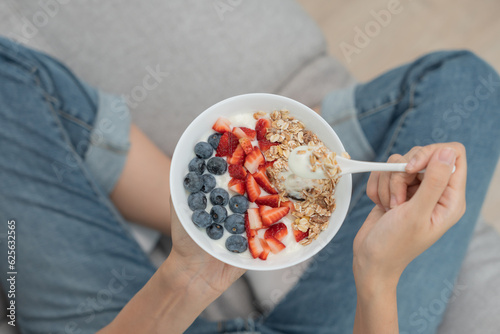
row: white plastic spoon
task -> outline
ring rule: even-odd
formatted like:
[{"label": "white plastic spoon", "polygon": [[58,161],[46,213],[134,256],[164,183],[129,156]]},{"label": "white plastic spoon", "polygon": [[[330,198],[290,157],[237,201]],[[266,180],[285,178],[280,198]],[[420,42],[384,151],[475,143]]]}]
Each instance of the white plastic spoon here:
[{"label": "white plastic spoon", "polygon": [[[326,179],[327,177],[321,168],[318,168],[314,171],[311,170],[310,155],[316,147],[301,146],[294,149],[290,154],[288,160],[288,164],[291,171],[296,175],[302,178],[309,179]],[[345,158],[338,155],[335,158],[341,170],[340,176],[341,175],[352,173],[356,173],[376,171],[381,171],[404,172],[406,167],[407,163],[382,163],[358,161]],[[426,169],[419,171],[419,173],[424,173]],[[454,167],[452,172],[456,171]]]}]

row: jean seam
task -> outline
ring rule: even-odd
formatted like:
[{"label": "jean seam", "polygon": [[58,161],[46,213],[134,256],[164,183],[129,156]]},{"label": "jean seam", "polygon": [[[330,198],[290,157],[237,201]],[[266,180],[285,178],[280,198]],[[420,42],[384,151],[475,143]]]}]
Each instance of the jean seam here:
[{"label": "jean seam", "polygon": [[401,102],[403,98],[403,94],[402,93],[399,97],[391,101],[385,103],[381,105],[370,109],[358,115],[358,120],[368,117],[377,113],[381,111],[386,108],[399,103]]},{"label": "jean seam", "polygon": [[59,109],[58,108],[55,112],[67,120],[72,122],[73,124],[78,125],[84,128],[89,131],[92,131],[93,128],[94,127],[79,119],[74,116]]},{"label": "jean seam", "polygon": [[129,152],[129,149],[124,149],[116,147],[111,144],[105,143],[95,143],[91,141],[90,142],[90,143],[92,146],[101,148],[112,152],[116,154],[125,155]]},{"label": "jean seam", "polygon": [[417,85],[419,84],[425,75],[423,75],[413,82],[410,88],[409,101],[409,105],[407,109],[401,116],[399,124],[395,130],[390,142],[386,150],[383,155],[384,157],[388,157],[394,146],[400,133],[403,126],[407,118],[411,111],[415,110],[414,100],[414,96]]}]

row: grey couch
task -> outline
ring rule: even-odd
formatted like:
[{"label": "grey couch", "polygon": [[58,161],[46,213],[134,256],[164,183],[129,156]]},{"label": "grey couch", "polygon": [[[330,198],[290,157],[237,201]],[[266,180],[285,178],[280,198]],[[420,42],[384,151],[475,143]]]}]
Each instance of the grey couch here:
[{"label": "grey couch", "polygon": [[[328,92],[354,83],[352,76],[334,59],[327,54],[325,42],[319,29],[295,2],[288,0],[219,1],[157,0],[138,2],[127,0],[110,0],[103,2],[92,0],[53,0],[41,2],[22,0],[0,0],[0,34],[42,50],[62,60],[81,77],[91,84],[109,92],[125,95],[135,121],[154,141],[162,150],[171,155],[179,137],[188,124],[203,110],[214,103],[230,96],[251,92],[269,92],[288,96],[311,106],[319,105],[323,96]],[[500,236],[488,225],[480,221],[471,245],[439,333],[497,333],[500,326],[500,302]],[[205,311],[204,316],[214,319],[249,315],[257,304],[264,304],[271,291],[258,291],[254,297],[248,289],[260,280],[272,281],[283,277],[283,272],[261,273],[252,272],[248,274]],[[160,262],[166,256],[157,245],[158,235],[151,231],[134,227],[135,234],[139,242],[155,261]],[[8,333],[12,330],[4,322],[0,327],[0,333]],[[144,85],[145,77],[154,78],[154,85]],[[304,268],[290,268],[296,273]],[[268,280],[267,275],[274,275],[273,280]]]}]

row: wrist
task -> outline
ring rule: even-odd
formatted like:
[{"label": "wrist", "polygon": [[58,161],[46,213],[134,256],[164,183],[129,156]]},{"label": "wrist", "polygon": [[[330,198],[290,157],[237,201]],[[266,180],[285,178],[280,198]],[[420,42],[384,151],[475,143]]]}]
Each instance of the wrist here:
[{"label": "wrist", "polygon": [[353,271],[356,287],[358,294],[358,298],[367,298],[365,299],[375,298],[379,296],[385,296],[396,293],[399,280],[402,272],[398,270],[383,268],[380,266],[372,266],[362,263],[355,258],[353,262]]},{"label": "wrist", "polygon": [[357,293],[357,299],[355,320],[353,333],[357,334],[398,333],[397,296],[397,282],[382,279],[381,277],[365,278],[362,280],[355,276]]},{"label": "wrist", "polygon": [[180,255],[173,249],[169,256],[159,269],[161,273],[165,285],[172,287],[177,290],[182,290],[184,295],[191,296],[197,296],[196,298],[202,302],[206,302],[206,307],[212,301],[216,299],[224,290],[217,289],[213,286],[205,279],[204,270],[206,270],[205,265],[186,260],[186,258]]}]

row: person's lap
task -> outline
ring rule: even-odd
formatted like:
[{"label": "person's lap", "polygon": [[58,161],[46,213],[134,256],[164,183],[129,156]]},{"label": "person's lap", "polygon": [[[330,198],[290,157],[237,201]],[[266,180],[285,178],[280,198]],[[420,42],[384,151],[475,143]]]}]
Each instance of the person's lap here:
[{"label": "person's lap", "polygon": [[[42,55],[11,44],[7,41],[0,39],[0,135],[0,216],[2,220],[0,233],[6,233],[7,220],[14,219],[16,227],[16,306],[17,324],[23,333],[93,333],[110,322],[130,298],[148,281],[154,270],[147,257],[127,231],[124,222],[108,198],[105,188],[113,182],[112,178],[98,182],[91,171],[104,165],[111,170],[118,168],[126,151],[126,138],[120,138],[120,130],[102,126],[100,134],[96,129],[101,120],[115,120],[116,127],[127,128],[126,119],[115,119],[124,115],[118,104],[115,108],[106,108],[104,104],[113,102],[111,97],[97,94],[75,78],[59,64]],[[2,283],[6,280],[7,261],[0,261]],[[104,157],[101,147],[112,147],[114,153]],[[2,254],[7,254],[6,243],[1,242]],[[90,145],[94,153],[88,155]]]},{"label": "person's lap", "polygon": [[[8,130],[0,134],[3,143],[0,147],[0,185],[2,189],[0,207],[2,220],[16,218],[18,239],[18,305],[19,323],[26,332],[94,332],[111,320],[154,272],[154,268],[128,232],[120,217],[86,159],[85,150],[91,132],[99,115],[96,99],[90,88],[84,88],[67,73],[58,72],[55,64],[32,71],[41,62],[32,53],[23,56],[24,48],[16,55],[4,45],[0,47],[0,76],[5,77],[0,97],[2,123]],[[429,333],[438,325],[441,313],[425,317],[419,314],[419,307],[430,309],[456,276],[498,155],[490,151],[499,145],[492,142],[494,125],[498,128],[498,118],[490,106],[498,104],[498,94],[493,95],[475,110],[475,115],[460,113],[461,123],[448,121],[442,115],[455,101],[459,103],[481,83],[471,73],[486,77],[493,72],[470,54],[432,55],[409,68],[396,70],[372,82],[357,87],[354,102],[360,121],[332,124],[338,133],[358,122],[367,140],[359,146],[354,143],[360,138],[341,136],[348,151],[356,158],[384,160],[392,153],[404,153],[414,146],[428,144],[427,140],[463,142],[468,150],[470,176],[468,190],[468,210],[463,219],[433,247],[412,263],[403,276],[399,288],[399,309],[402,328],[412,332],[426,325]],[[264,333],[282,332],[293,333],[348,332],[352,327],[356,297],[352,273],[352,240],[373,205],[364,193],[367,175],[355,187],[351,211],[338,235],[315,259],[298,284],[268,316],[255,324],[255,330]],[[217,333],[218,324],[200,318],[189,328],[188,333]],[[243,329],[241,321],[226,322],[224,329],[229,332]],[[324,117],[331,122],[336,121],[325,108]],[[63,96],[69,85],[79,88]],[[65,87],[57,91],[59,80],[65,80]],[[436,64],[446,58],[443,70]],[[448,86],[455,80],[459,85],[453,89]],[[36,83],[36,78],[43,78],[41,85]],[[450,78],[456,72],[461,78]],[[490,141],[484,144],[483,136]]]}]

